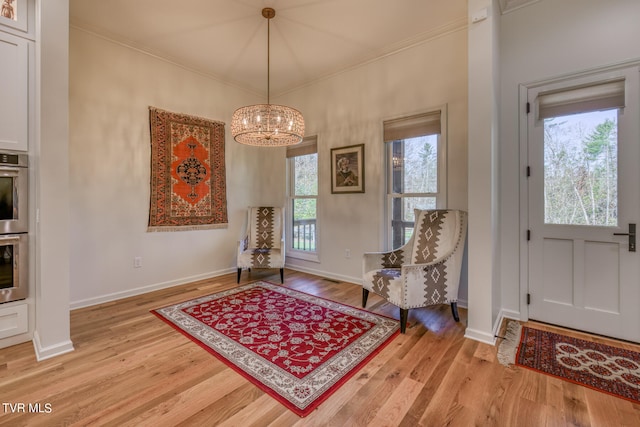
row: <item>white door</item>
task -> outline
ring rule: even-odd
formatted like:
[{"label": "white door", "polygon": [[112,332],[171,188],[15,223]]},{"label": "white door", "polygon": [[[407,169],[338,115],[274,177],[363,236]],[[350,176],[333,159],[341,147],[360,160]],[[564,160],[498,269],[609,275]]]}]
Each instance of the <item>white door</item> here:
[{"label": "white door", "polygon": [[529,318],[553,324],[623,339],[640,342],[640,254],[631,243],[635,236],[625,236],[640,220],[640,92],[638,67],[630,67],[576,78],[528,89],[527,94],[530,109],[527,116],[528,198],[528,260]]}]

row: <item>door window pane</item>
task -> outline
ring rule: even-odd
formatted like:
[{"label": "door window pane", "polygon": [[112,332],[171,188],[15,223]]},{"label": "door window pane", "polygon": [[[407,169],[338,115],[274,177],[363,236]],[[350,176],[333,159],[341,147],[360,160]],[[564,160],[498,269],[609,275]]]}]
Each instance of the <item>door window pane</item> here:
[{"label": "door window pane", "polygon": [[545,223],[550,224],[608,226],[618,226],[618,176],[617,172],[618,168],[618,108],[604,111],[596,111],[544,119],[544,201]]}]

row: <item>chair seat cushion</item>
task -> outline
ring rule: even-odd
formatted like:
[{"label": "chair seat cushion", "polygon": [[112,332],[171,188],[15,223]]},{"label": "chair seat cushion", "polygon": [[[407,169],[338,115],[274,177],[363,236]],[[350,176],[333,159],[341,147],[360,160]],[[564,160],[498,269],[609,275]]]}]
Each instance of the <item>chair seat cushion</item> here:
[{"label": "chair seat cushion", "polygon": [[249,248],[239,254],[237,264],[238,268],[282,268],[284,265],[284,260],[280,249],[269,249]]},{"label": "chair seat cushion", "polygon": [[384,268],[364,273],[363,287],[386,299],[393,304],[406,309],[453,302],[457,301],[457,295],[449,295],[446,280],[447,264],[439,264],[426,268],[416,268],[407,270],[404,280],[411,285],[405,287],[403,292],[403,281],[400,268]]}]

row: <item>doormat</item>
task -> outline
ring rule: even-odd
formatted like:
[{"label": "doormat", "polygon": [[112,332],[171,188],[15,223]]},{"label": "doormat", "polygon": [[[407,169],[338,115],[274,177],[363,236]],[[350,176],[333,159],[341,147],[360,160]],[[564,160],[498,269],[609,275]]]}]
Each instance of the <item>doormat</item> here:
[{"label": "doormat", "polygon": [[[610,394],[630,401],[634,403],[640,403],[640,353],[630,350],[522,326],[514,364],[540,372],[596,390]],[[510,322],[509,326],[513,324],[518,322]]]},{"label": "doormat", "polygon": [[224,123],[203,118],[180,114],[149,107],[150,115],[151,155],[150,206],[148,231],[166,231],[191,230],[227,227],[227,215],[224,137]]},{"label": "doormat", "polygon": [[399,332],[399,324],[397,320],[263,281],[259,281],[203,297],[158,309],[152,312],[201,346],[299,416],[306,416],[325,400],[389,343]]}]

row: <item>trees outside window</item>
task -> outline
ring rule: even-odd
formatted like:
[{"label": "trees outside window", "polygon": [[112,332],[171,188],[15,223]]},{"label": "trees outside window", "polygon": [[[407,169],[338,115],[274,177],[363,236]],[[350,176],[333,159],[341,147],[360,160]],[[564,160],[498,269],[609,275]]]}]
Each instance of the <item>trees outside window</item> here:
[{"label": "trees outside window", "polygon": [[318,225],[317,214],[318,192],[318,159],[316,137],[308,137],[302,143],[287,150],[287,155],[289,183],[288,200],[290,215],[287,215],[287,235],[288,255],[305,259],[316,259],[318,248]]},{"label": "trees outside window", "polygon": [[544,119],[544,203],[545,223],[549,224],[617,226],[618,179],[617,168],[617,130],[618,108],[604,111],[595,111],[563,116]]},{"label": "trees outside window", "polygon": [[389,219],[389,237],[390,249],[398,248],[407,242],[413,233],[414,221],[414,209],[433,209],[446,207],[446,137],[441,130],[447,128],[441,124],[446,117],[445,109],[418,115],[384,122],[384,137],[386,145],[387,181],[387,215]]}]

